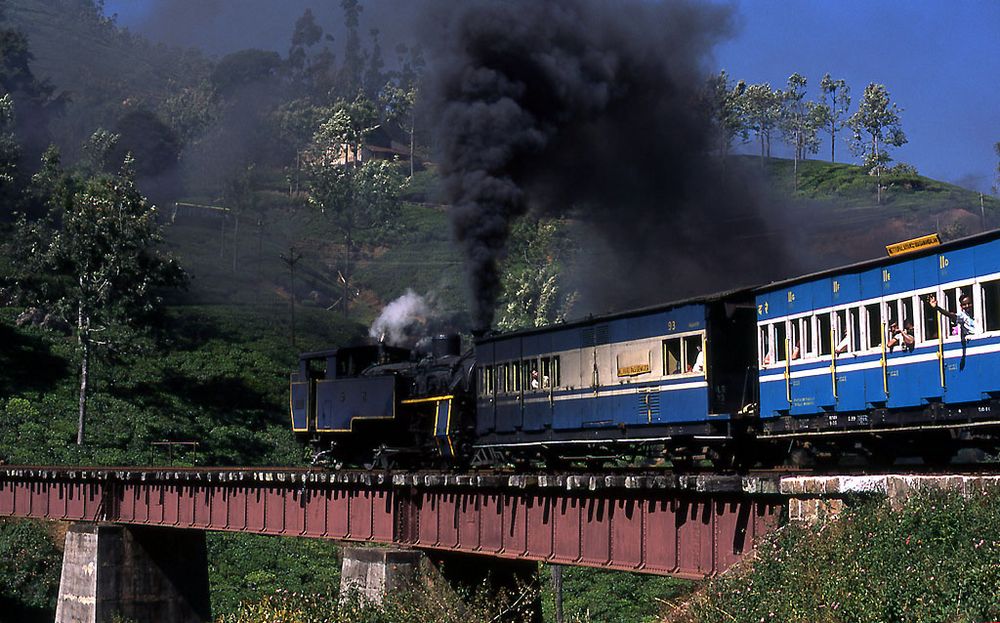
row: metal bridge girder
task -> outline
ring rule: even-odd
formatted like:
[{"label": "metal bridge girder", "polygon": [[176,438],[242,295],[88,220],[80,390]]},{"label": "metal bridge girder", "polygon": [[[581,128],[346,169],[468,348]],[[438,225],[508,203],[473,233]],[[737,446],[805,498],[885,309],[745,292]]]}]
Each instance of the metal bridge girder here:
[{"label": "metal bridge girder", "polygon": [[208,470],[166,472],[150,470],[78,470],[54,468],[0,468],[0,516],[77,521],[89,521],[384,543],[516,559],[634,571],[699,579],[724,571],[752,549],[761,536],[777,526],[783,503],[779,498],[729,491],[713,493],[685,490],[614,487],[583,489],[470,484],[394,485],[391,478],[317,476],[308,472]]}]

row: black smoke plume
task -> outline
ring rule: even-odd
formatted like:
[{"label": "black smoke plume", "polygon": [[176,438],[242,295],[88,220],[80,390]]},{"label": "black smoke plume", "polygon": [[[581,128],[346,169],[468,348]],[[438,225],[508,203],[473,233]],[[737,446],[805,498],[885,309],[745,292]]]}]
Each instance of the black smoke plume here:
[{"label": "black smoke plume", "polygon": [[595,236],[582,247],[575,273],[593,310],[666,301],[759,280],[775,274],[784,254],[772,241],[766,249],[756,249],[752,238],[768,217],[752,180],[711,155],[712,125],[699,96],[709,71],[706,62],[713,45],[730,34],[730,9],[686,2],[520,0],[453,3],[434,13],[437,27],[431,30],[434,75],[429,79],[430,108],[437,111],[437,138],[447,198],[453,205],[453,229],[467,256],[474,299],[474,323],[489,328],[501,286],[497,263],[504,255],[511,222],[531,209],[541,214],[569,214]]}]

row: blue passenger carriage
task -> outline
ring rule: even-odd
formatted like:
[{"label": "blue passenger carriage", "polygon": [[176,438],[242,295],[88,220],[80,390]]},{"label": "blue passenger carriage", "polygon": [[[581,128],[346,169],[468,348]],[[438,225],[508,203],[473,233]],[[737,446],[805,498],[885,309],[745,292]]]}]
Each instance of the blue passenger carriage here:
[{"label": "blue passenger carriage", "polygon": [[675,458],[698,453],[729,440],[741,405],[753,391],[753,370],[746,365],[753,357],[754,308],[751,291],[745,290],[663,306],[489,337],[477,341],[477,446],[479,450],[563,458],[613,453],[625,443],[667,450]]},{"label": "blue passenger carriage", "polygon": [[[761,434],[775,436],[839,430],[924,430],[929,424],[939,424],[938,430],[968,428],[970,423],[997,418],[1000,393],[1000,232],[990,232],[955,242],[769,285],[756,291],[757,329],[757,353]],[[972,324],[962,325],[963,298]]]}]

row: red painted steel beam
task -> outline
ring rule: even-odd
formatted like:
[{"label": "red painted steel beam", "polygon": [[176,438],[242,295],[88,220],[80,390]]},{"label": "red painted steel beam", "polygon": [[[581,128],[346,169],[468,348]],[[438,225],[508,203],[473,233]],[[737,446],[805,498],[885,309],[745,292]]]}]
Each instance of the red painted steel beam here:
[{"label": "red painted steel beam", "polygon": [[0,516],[77,521],[92,521],[385,543],[509,558],[634,571],[699,579],[722,572],[751,550],[761,536],[776,527],[784,503],[778,498],[720,486],[707,493],[703,482],[691,488],[669,478],[628,482],[590,477],[589,483],[572,477],[555,480],[544,477],[433,476],[313,472],[289,470],[186,470],[18,468],[0,467]]}]

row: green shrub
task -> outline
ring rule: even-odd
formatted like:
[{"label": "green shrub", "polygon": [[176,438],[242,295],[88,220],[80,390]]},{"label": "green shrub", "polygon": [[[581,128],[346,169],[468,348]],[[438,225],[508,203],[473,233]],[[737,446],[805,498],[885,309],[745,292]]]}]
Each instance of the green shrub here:
[{"label": "green shrub", "polygon": [[967,623],[1000,619],[1000,491],[963,498],[955,494],[923,494],[912,499],[898,512],[890,511],[884,503],[868,502],[847,510],[839,520],[817,528],[788,526],[761,544],[749,569],[736,570],[715,581],[692,607],[693,620],[702,623],[781,621],[786,622],[853,622]]},{"label": "green shrub", "polygon": [[0,525],[0,620],[21,621],[53,621],[61,568],[62,556],[55,546],[47,530],[48,526],[41,522],[22,520],[1,520]]}]

